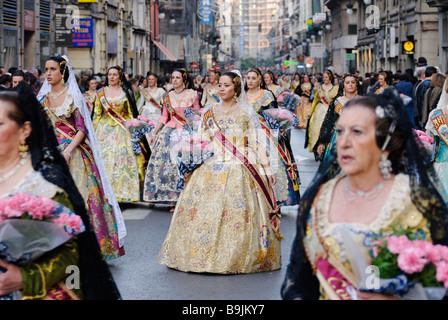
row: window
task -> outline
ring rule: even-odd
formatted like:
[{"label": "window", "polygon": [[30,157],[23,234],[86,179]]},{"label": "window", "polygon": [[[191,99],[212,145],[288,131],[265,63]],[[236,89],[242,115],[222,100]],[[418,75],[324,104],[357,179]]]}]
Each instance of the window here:
[{"label": "window", "polygon": [[353,9],[353,13],[350,15],[348,15],[348,34],[351,35],[356,35],[358,32],[358,14],[356,9]]}]

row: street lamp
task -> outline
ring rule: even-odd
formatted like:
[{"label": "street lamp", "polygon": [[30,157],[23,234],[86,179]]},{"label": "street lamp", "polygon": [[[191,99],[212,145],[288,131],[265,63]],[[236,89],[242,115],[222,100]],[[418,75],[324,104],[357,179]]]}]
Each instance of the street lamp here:
[{"label": "street lamp", "polygon": [[347,2],[347,9],[346,11],[348,15],[349,15],[353,14],[353,10],[352,7],[353,9],[353,5],[350,0],[348,4]]},{"label": "street lamp", "polygon": [[174,13],[171,13],[170,16],[170,24],[173,25],[176,23],[175,17]]},{"label": "street lamp", "polygon": [[364,4],[369,5],[371,2],[371,0],[364,0]]}]

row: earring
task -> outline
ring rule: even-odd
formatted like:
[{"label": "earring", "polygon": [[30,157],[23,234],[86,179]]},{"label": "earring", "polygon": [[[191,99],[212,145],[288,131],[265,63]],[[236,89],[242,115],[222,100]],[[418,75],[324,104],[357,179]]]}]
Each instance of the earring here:
[{"label": "earring", "polygon": [[23,141],[20,141],[19,150],[20,155],[23,159],[24,158],[27,156],[29,150],[29,146],[27,145],[25,141],[21,140]]},{"label": "earring", "polygon": [[381,155],[381,159],[379,163],[379,167],[384,179],[388,181],[391,177],[392,168],[392,164],[390,160],[387,157],[386,153],[384,153]]}]

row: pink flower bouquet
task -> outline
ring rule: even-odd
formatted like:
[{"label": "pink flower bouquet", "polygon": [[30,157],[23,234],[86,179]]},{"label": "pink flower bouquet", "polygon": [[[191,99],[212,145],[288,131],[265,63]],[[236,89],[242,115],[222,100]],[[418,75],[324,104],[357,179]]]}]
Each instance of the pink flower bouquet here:
[{"label": "pink flower bouquet", "polygon": [[301,103],[301,97],[294,93],[289,90],[285,90],[277,97],[277,101],[279,105],[279,107],[286,109],[292,112],[294,112]]},{"label": "pink flower bouquet", "polygon": [[429,162],[432,162],[436,153],[436,147],[435,140],[431,136],[420,130],[413,129],[414,132],[416,136],[416,141],[419,146],[420,146],[425,160]]},{"label": "pink flower bouquet", "polygon": [[286,130],[294,126],[299,125],[299,120],[295,114],[287,109],[283,108],[273,108],[271,109],[267,109],[262,112],[263,117],[269,125],[271,129],[276,130],[282,129]]},{"label": "pink flower bouquet", "polygon": [[194,131],[197,131],[200,126],[201,122],[201,115],[204,109],[185,108],[187,109],[184,109],[184,115],[187,123],[190,129]]},{"label": "pink flower bouquet", "polygon": [[[66,207],[44,196],[34,196],[23,193],[19,193],[7,198],[0,200],[0,259],[4,261],[18,265],[24,265],[38,258],[47,252],[57,247],[66,242],[74,236],[80,234],[86,230],[81,218]],[[13,294],[0,297],[0,300],[12,300]]]},{"label": "pink flower bouquet", "polygon": [[178,142],[174,145],[173,150],[174,154],[172,156],[175,160],[178,166],[179,178],[177,181],[177,190],[183,190],[186,178],[197,168],[204,162],[214,154],[213,144],[199,136],[192,135],[188,137],[182,136],[180,137]]},{"label": "pink flower bouquet", "polygon": [[132,143],[134,154],[140,154],[142,151],[139,142],[142,136],[152,131],[155,127],[154,123],[148,119],[138,115],[138,118],[125,121],[125,126],[131,135],[132,139]]},{"label": "pink flower bouquet", "polygon": [[401,230],[391,235],[385,236],[380,235],[373,243],[371,254],[371,265],[378,266],[379,276],[382,279],[390,279],[384,282],[382,287],[375,290],[381,292],[395,293],[404,297],[411,292],[414,288],[418,288],[422,292],[437,291],[444,293],[437,298],[442,298],[448,286],[448,247],[433,243],[417,238],[411,233]]}]

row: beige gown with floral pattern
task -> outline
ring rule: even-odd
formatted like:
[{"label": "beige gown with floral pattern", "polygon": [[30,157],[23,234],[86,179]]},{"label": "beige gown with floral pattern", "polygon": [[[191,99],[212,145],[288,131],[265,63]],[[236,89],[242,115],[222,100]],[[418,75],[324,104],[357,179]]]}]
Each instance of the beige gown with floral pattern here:
[{"label": "beige gown with floral pattern", "polygon": [[[270,223],[268,206],[265,196],[257,187],[247,169],[218,143],[214,141],[214,155],[193,172],[178,200],[169,230],[158,257],[157,261],[172,268],[188,272],[204,272],[225,274],[248,273],[275,270],[281,268],[281,248],[280,241],[275,235]],[[256,161],[256,154],[250,141],[249,121],[248,117],[241,112],[235,116],[219,116],[214,109],[215,120],[225,133],[228,140],[234,141],[237,148],[249,145],[247,157],[251,161]],[[210,129],[204,133],[210,133]]]}]

